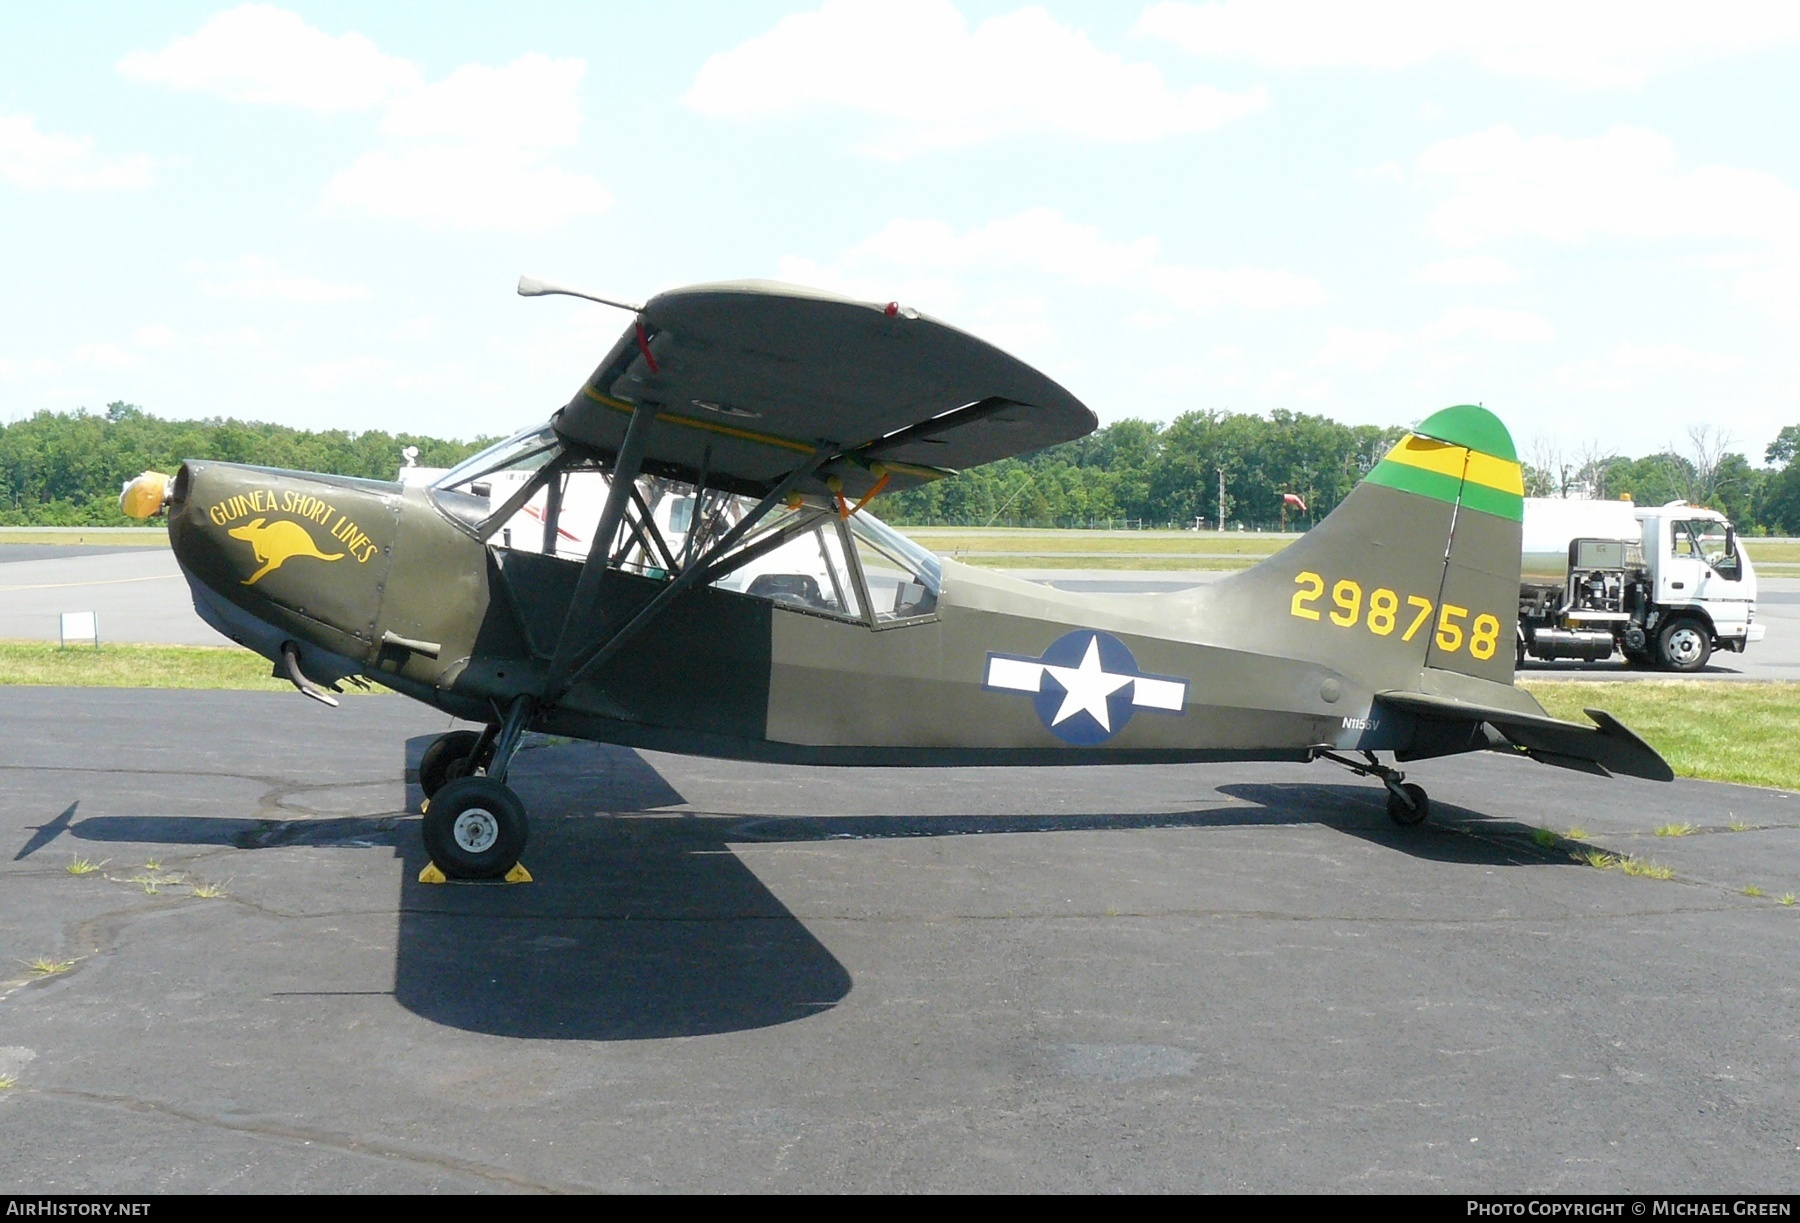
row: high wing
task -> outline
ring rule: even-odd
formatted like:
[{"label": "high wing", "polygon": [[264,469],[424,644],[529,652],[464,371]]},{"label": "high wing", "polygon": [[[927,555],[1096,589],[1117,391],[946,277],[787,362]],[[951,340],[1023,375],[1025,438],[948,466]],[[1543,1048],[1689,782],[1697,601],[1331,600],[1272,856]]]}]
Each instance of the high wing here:
[{"label": "high wing", "polygon": [[1036,370],[976,337],[899,305],[862,302],[771,281],[741,281],[694,286],[665,292],[650,300],[553,425],[563,439],[616,456],[636,408],[652,407],[657,426],[645,442],[643,471],[750,496],[762,496],[823,449],[830,457],[793,486],[795,492],[862,497],[884,480],[886,492],[907,488],[977,465],[1084,436],[1098,425],[1094,414],[1065,389]]}]

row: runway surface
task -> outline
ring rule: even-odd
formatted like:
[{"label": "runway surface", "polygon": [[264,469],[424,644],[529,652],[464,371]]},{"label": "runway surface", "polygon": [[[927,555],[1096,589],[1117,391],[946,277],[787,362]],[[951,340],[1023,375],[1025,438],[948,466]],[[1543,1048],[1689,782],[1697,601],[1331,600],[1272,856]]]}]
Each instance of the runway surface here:
[{"label": "runway surface", "polygon": [[[332,711],[293,694],[11,689],[0,704],[0,1076],[0,1184],[8,1192],[713,1190],[1790,1191],[1799,1172],[1800,908],[1776,900],[1800,889],[1800,797],[1736,786],[1608,781],[1495,756],[1425,764],[1412,771],[1434,796],[1433,823],[1403,831],[1386,820],[1379,788],[1327,765],[919,771],[752,766],[537,740],[512,774],[534,817],[529,886],[425,887],[409,765],[446,720],[395,696],[352,697]],[[1590,847],[1673,866],[1668,882],[1591,868],[1531,833],[1578,825]],[[20,963],[39,956],[74,967],[42,977]],[[82,877],[66,870],[77,855],[106,866]],[[1654,837],[1671,820],[1692,824],[1691,836]]]},{"label": "runway surface", "polygon": [[[96,611],[102,641],[218,646],[227,642],[194,614],[188,589],[171,552],[163,548],[78,548],[60,545],[13,545],[0,547],[0,639],[57,640],[61,611]],[[1769,627],[1767,638],[1744,654],[1717,654],[1699,679],[1800,679],[1800,579],[1761,579],[1757,619]],[[1011,570],[1015,575],[1071,591],[1115,593],[1154,593],[1185,589],[1228,576],[1219,572]],[[1528,662],[1521,672],[1524,676],[1614,679],[1669,678],[1663,673],[1627,668],[1620,659],[1598,664]]]}]

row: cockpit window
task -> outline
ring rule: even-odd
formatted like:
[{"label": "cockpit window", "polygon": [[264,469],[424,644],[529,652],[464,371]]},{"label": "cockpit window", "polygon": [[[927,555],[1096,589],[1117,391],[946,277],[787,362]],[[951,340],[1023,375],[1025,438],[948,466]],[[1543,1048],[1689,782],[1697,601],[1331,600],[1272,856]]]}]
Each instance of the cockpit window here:
[{"label": "cockpit window", "polygon": [[941,585],[941,569],[935,556],[863,511],[843,520],[832,505],[804,504],[771,516],[770,524],[754,538],[785,534],[786,540],[715,582],[717,587],[767,599],[798,611],[860,621],[877,629],[933,616]]},{"label": "cockpit window", "polygon": [[793,609],[831,617],[860,620],[864,617],[858,588],[831,511],[815,506],[802,506],[772,514],[770,526],[755,537],[766,538],[778,533],[789,536],[783,542],[715,582],[716,587],[770,600]]},{"label": "cockpit window", "polygon": [[941,584],[941,567],[935,556],[872,516],[859,511],[847,521],[876,627],[934,615]]}]

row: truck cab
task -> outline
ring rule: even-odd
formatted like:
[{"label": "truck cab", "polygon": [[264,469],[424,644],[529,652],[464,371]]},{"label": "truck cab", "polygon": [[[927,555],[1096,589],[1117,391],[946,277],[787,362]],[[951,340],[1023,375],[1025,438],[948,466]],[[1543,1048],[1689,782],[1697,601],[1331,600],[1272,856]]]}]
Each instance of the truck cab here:
[{"label": "truck cab", "polygon": [[[1716,648],[1741,653],[1748,643],[1763,638],[1764,627],[1753,623],[1757,584],[1752,564],[1737,542],[1735,530],[1721,513],[1673,501],[1663,507],[1638,509],[1644,554],[1649,571],[1656,623],[1646,622],[1646,631],[1660,639],[1659,629],[1683,618],[1692,622],[1691,634],[1706,634],[1706,654]],[[1670,644],[1676,657],[1658,660],[1675,669],[1699,669],[1705,659],[1688,668],[1679,664],[1701,649],[1701,642],[1676,635]]]}]

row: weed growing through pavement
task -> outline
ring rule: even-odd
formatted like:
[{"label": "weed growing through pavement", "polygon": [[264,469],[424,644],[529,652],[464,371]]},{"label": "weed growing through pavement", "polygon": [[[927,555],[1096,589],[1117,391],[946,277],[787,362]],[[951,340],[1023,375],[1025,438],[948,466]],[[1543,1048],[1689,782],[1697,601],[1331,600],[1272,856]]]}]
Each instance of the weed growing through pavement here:
[{"label": "weed growing through pavement", "polygon": [[1554,848],[1558,843],[1560,839],[1557,834],[1547,828],[1535,828],[1532,833],[1532,839],[1539,847],[1547,849]]},{"label": "weed growing through pavement", "polygon": [[1627,875],[1663,880],[1668,880],[1674,877],[1673,869],[1651,861],[1628,856],[1619,860],[1618,868]]},{"label": "weed growing through pavement", "polygon": [[1797,899],[1795,893],[1790,892],[1785,894],[1779,898],[1779,903],[1785,906],[1795,906]]},{"label": "weed growing through pavement", "polygon": [[0,1074],[0,1091],[6,1090],[15,1086],[19,1080],[14,1075]]},{"label": "weed growing through pavement", "polygon": [[1763,896],[1765,893],[1761,888],[1755,885],[1748,885],[1741,889],[1741,893],[1745,896],[1754,898]]},{"label": "weed growing through pavement", "polygon": [[54,960],[42,956],[26,961],[22,961],[29,970],[41,976],[47,976],[59,974],[65,972],[74,967],[76,961],[72,960],[62,961]]},{"label": "weed growing through pavement", "polygon": [[1659,825],[1654,828],[1654,834],[1659,837],[1679,837],[1689,835],[1695,830],[1691,823],[1684,822],[1679,824],[1673,823],[1667,823]]},{"label": "weed growing through pavement", "polygon": [[191,885],[191,893],[194,898],[203,899],[224,898],[227,894],[224,889],[224,885],[218,884],[200,883]]},{"label": "weed growing through pavement", "polygon": [[1579,826],[1572,827],[1564,834],[1567,839],[1574,841],[1583,841],[1587,839],[1588,835],[1587,831],[1583,828]]},{"label": "weed growing through pavement", "polygon": [[1583,862],[1591,867],[1601,870],[1609,870],[1619,866],[1619,859],[1613,855],[1598,850],[1588,849],[1575,855],[1576,860]]},{"label": "weed growing through pavement", "polygon": [[1742,832],[1751,830],[1754,826],[1746,821],[1732,815],[1727,824],[1728,830],[1734,832]]},{"label": "weed growing through pavement", "polygon": [[102,861],[97,863],[82,857],[74,857],[65,869],[71,876],[83,876],[101,871],[109,860]]}]

